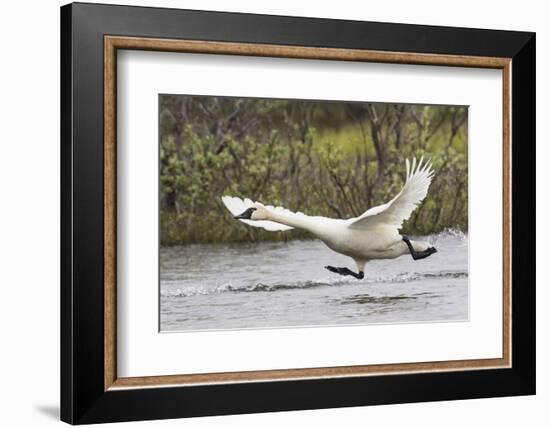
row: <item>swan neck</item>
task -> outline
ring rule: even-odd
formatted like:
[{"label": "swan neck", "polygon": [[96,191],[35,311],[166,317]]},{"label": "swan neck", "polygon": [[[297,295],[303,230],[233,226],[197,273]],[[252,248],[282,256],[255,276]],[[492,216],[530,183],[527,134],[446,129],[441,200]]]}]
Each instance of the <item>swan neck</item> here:
[{"label": "swan neck", "polygon": [[305,215],[299,215],[292,213],[286,213],[270,212],[270,220],[288,226],[301,229],[311,230],[313,223],[312,218]]}]

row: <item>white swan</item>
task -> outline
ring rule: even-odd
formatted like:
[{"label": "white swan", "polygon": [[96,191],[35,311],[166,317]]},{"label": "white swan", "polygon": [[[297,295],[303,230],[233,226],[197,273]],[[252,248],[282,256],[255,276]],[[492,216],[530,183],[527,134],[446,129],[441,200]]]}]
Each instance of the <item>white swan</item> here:
[{"label": "white swan", "polygon": [[251,226],[264,228],[269,231],[284,231],[296,228],[306,230],[325,243],[328,247],[337,252],[353,258],[357,266],[358,274],[347,268],[326,266],[327,270],[344,275],[351,275],[359,279],[364,278],[364,268],[367,261],[377,259],[391,259],[410,253],[415,261],[425,258],[438,251],[427,242],[413,241],[398,232],[405,220],[409,218],[420,202],[426,197],[433,173],[430,161],[423,163],[423,157],[417,164],[414,158],[411,166],[406,159],[406,182],[400,192],[388,203],[371,208],[358,217],[347,219],[337,219],[318,216],[309,216],[299,212],[293,212],[281,207],[266,206],[248,199],[243,200],[237,197],[223,196],[222,201],[235,218]]}]

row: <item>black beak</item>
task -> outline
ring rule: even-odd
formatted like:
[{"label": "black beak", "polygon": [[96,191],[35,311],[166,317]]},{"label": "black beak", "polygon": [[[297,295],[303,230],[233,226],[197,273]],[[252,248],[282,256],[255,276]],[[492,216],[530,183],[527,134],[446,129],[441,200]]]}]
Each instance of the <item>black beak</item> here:
[{"label": "black beak", "polygon": [[234,216],[235,219],[251,219],[252,213],[257,209],[255,208],[248,208],[248,209],[239,215],[238,216]]}]

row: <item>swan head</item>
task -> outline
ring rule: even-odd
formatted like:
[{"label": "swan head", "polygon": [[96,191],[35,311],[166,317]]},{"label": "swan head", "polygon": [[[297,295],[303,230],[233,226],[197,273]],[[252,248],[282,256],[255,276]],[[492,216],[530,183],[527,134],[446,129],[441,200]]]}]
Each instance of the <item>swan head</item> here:
[{"label": "swan head", "polygon": [[252,216],[257,209],[253,207],[246,209],[244,212],[236,216],[233,217],[236,219],[244,219],[248,220],[252,219]]},{"label": "swan head", "polygon": [[257,203],[254,206],[247,209],[242,213],[234,217],[235,219],[248,220],[269,220],[269,213],[263,205]]}]

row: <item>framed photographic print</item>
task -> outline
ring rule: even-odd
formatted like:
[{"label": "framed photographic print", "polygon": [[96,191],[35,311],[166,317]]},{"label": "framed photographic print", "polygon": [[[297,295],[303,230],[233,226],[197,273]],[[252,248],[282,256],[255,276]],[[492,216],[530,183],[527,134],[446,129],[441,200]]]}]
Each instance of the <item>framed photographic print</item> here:
[{"label": "framed photographic print", "polygon": [[61,8],[62,163],[61,420],[75,424],[535,394],[535,35],[531,33],[75,3]]}]

